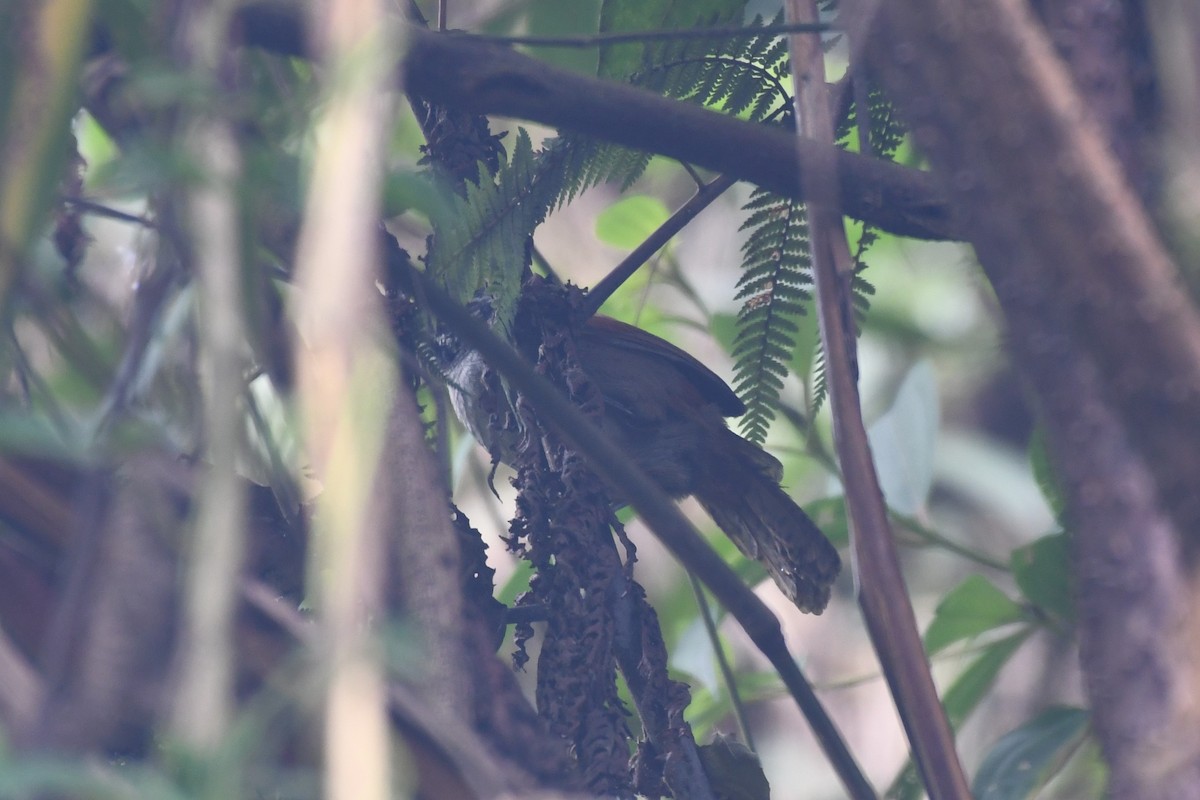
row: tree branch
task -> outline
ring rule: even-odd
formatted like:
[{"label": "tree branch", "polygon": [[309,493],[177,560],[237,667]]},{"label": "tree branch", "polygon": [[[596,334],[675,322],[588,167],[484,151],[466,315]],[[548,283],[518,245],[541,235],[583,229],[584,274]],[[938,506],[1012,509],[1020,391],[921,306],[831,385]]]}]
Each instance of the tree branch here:
[{"label": "tree branch", "polygon": [[[408,29],[409,47],[400,69],[404,89],[437,104],[466,111],[524,119],[681,160],[762,186],[783,196],[810,200],[819,189],[809,178],[812,164],[832,158],[836,164],[841,212],[895,234],[926,239],[954,239],[959,237],[945,195],[925,173],[809,141],[798,142],[783,130],[753,124],[628,85],[581,76],[503,47],[460,34],[436,34],[413,26]],[[308,56],[302,20],[290,8],[265,0],[242,7],[239,17],[242,43],[287,55]]]},{"label": "tree branch", "polygon": [[[1052,337],[1066,337],[1068,356],[1080,354],[1096,364],[1099,387],[1156,480],[1160,501],[1183,538],[1185,556],[1200,560],[1200,492],[1195,491],[1200,460],[1200,316],[1170,258],[1036,22],[1015,0],[986,0],[965,7],[949,0],[907,0],[900,4],[881,4],[872,46],[868,49],[952,196],[1006,316],[1008,335],[1020,352],[1046,347]],[[1071,419],[1048,418],[1053,441],[1068,449],[1081,433]],[[1043,402],[1062,388],[1054,373],[1026,371]],[[928,26],[928,19],[946,20],[944,25]],[[1053,308],[1048,317],[1029,312]]]},{"label": "tree branch", "polygon": [[467,345],[479,351],[486,361],[535,406],[540,417],[586,457],[593,470],[627,500],[658,538],[690,570],[700,578],[738,622],[771,663],[800,708],[850,796],[858,800],[876,797],[874,792],[786,646],[778,620],[764,604],[708,546],[666,494],[649,478],[602,432],[480,320],[456,303],[422,272],[412,270],[412,277],[419,285],[431,310],[454,330]]},{"label": "tree branch", "polygon": [[[1193,731],[1200,713],[1192,695],[1197,666],[1194,625],[1188,622],[1195,606],[1197,560],[1200,556],[1200,428],[1200,315],[1094,120],[1126,125],[1123,109],[1086,108],[1035,20],[1013,0],[980,0],[969,7],[941,0],[906,0],[881,5],[869,53],[951,193],[1005,315],[1008,343],[1037,397],[1052,455],[1065,485],[1080,606],[1081,657],[1095,714],[1095,727],[1111,764],[1111,796],[1145,799],[1195,797],[1200,754]],[[1106,61],[1117,57],[1104,47],[1096,56]],[[1077,5],[1068,17],[1088,19]],[[1102,88],[1111,104],[1112,86]]]}]

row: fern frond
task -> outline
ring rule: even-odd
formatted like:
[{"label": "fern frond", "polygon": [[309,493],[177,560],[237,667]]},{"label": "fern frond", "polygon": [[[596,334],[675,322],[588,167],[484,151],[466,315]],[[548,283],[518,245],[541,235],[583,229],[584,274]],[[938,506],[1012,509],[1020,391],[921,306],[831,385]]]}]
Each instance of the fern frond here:
[{"label": "fern frond", "polygon": [[[860,259],[863,248],[860,239],[860,248],[855,257],[854,272],[851,279],[851,302],[856,335],[861,335],[862,324],[869,309],[870,297],[874,295],[875,287],[861,275],[868,265]],[[818,341],[815,347],[815,353],[811,370],[812,394],[810,417],[815,417],[827,398],[828,390],[826,378],[826,361],[823,345]],[[875,235],[873,229],[864,232],[864,239],[867,234]]]},{"label": "fern frond", "polygon": [[868,91],[868,116],[872,153],[879,157],[891,160],[902,143],[907,133],[907,129],[900,120],[894,106],[886,96],[881,87],[873,84]]},{"label": "fern frond", "polygon": [[815,346],[815,350],[811,372],[813,385],[810,418],[814,418],[821,408],[828,395],[828,391],[825,350],[819,340]]},{"label": "fern frond", "polygon": [[[720,37],[672,40],[644,46],[641,66],[625,77],[630,83],[682,100],[693,102],[759,122],[777,115],[789,106],[790,100],[784,80],[788,73],[787,50],[783,40],[772,33],[743,38]],[[541,171],[557,170],[563,189],[556,200],[556,206],[568,202],[584,190],[600,183],[617,182],[625,189],[640,177],[650,160],[650,154],[600,142],[586,136],[564,135],[551,149],[561,148],[567,152],[562,161]],[[729,20],[711,18],[706,24],[717,25]],[[749,26],[762,28],[762,18],[756,18]]]},{"label": "fern frond", "polygon": [[[893,106],[879,87],[872,84],[868,89],[868,135],[872,154],[883,159],[893,159],[907,132],[898,117]],[[851,303],[857,333],[861,333],[861,325],[869,308],[870,298],[876,290],[861,274],[868,267],[864,257],[867,251],[879,238],[878,230],[864,224],[853,257],[853,276],[851,282]],[[815,417],[827,398],[826,363],[824,351],[818,342],[811,372],[812,392],[811,415]],[[846,146],[856,126],[859,108],[852,106],[850,115],[839,128],[839,145]]]},{"label": "fern frond", "polygon": [[[893,161],[907,134],[907,129],[900,120],[893,105],[879,86],[871,83],[867,89],[867,106],[868,140],[872,156]],[[857,103],[851,106],[850,113],[839,124],[837,136],[839,145],[846,147],[850,142],[857,127],[860,111]],[[878,238],[877,232],[864,224],[853,259],[856,272],[863,268],[863,258],[867,250]]]},{"label": "fern frond", "polygon": [[736,299],[745,301],[738,315],[738,330],[733,349],[735,364],[734,387],[747,408],[739,424],[746,438],[760,444],[764,443],[769,424],[774,418],[799,328],[797,322],[811,300],[811,261],[809,256],[807,219],[803,204],[757,189],[743,208],[751,213],[740,228],[750,231],[743,248],[743,273],[739,281]]},{"label": "fern frond", "polygon": [[492,298],[498,315],[506,321],[515,305],[527,259],[529,238],[536,226],[544,220],[558,193],[558,187],[537,180],[536,163],[528,134],[522,129],[518,134],[511,160],[490,177],[485,165],[479,164],[479,179],[475,182],[465,182],[463,195],[448,193],[444,211],[433,220],[435,234],[425,260],[430,274],[463,303],[482,287]]}]

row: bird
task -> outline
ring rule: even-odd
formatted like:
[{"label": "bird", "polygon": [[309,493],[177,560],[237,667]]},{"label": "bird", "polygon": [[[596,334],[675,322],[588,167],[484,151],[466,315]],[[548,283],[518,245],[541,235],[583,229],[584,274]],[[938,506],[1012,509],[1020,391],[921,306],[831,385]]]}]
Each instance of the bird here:
[{"label": "bird", "polygon": [[[724,380],[684,350],[649,332],[606,316],[594,315],[576,329],[574,337],[577,360],[604,400],[600,426],[648,476],[673,498],[693,496],[744,555],[761,563],[783,593],[802,611],[819,614],[825,609],[841,565],[838,551],[780,484],[782,465],[774,456],[730,430],[725,419],[745,413],[745,405]],[[476,351],[459,352],[447,372],[452,404],[458,417],[479,441],[503,460],[512,447],[489,440],[497,434],[489,428],[490,413],[481,409],[485,363]]]}]

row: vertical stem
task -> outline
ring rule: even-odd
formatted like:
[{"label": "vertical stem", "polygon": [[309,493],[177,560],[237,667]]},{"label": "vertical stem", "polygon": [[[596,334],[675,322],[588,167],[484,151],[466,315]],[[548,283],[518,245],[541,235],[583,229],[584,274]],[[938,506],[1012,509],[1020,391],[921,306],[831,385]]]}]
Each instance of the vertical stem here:
[{"label": "vertical stem", "polygon": [[372,285],[379,261],[374,223],[379,217],[379,178],[389,104],[385,93],[391,40],[380,0],[328,0],[314,5],[312,30],[323,40],[330,95],[322,119],[297,259],[298,309],[297,375],[311,469],[323,487],[315,516],[309,578],[323,624],[325,651],[325,796],[337,800],[383,800],[390,796],[389,735],[384,680],[370,625],[380,615],[383,553],[381,530],[368,511],[383,444],[387,415],[396,386],[395,367],[373,334],[378,305]]},{"label": "vertical stem", "polygon": [[[819,159],[812,164],[816,200],[808,202],[814,278],[822,342],[824,347],[835,443],[843,475],[848,517],[851,529],[856,584],[862,613],[932,800],[970,797],[969,789],[955,750],[953,734],[933,683],[900,567],[862,416],[857,384],[858,372],[850,288],[852,265],[838,204],[833,201],[838,184],[833,159]],[[833,128],[826,91],[823,53],[818,36],[793,34],[790,41],[799,135],[823,144],[833,144]],[[814,0],[788,0],[784,7],[790,24],[818,21]]]},{"label": "vertical stem", "polygon": [[687,571],[700,616],[713,649],[714,658],[717,662],[722,680],[730,697],[730,702],[739,726],[744,744],[753,752],[757,752],[748,718],[732,667],[722,645],[711,607],[704,592],[703,585],[693,572]]},{"label": "vertical stem", "polygon": [[7,115],[0,115],[0,196],[0,307],[4,306],[25,250],[35,235],[59,181],[61,165],[69,134],[81,55],[84,50],[91,6],[90,0],[45,0],[30,2],[7,0],[0,5],[0,47],[13,47],[18,53],[9,62],[16,70],[0,79],[12,91]]},{"label": "vertical stem", "polygon": [[[243,311],[241,256],[237,187],[241,171],[240,155],[232,124],[222,108],[198,112],[185,135],[186,148],[204,177],[189,192],[187,207],[190,254],[198,284],[196,323],[199,338],[206,467],[201,479],[195,525],[188,555],[184,602],[184,631],[178,700],[174,709],[173,728],[181,743],[201,756],[213,756],[225,740],[233,709],[233,619],[243,557],[246,497],[236,466],[242,419],[239,399],[243,390],[243,350],[246,341]],[[188,20],[188,46],[192,64],[208,86],[218,87],[232,3],[218,0],[196,8]]]}]

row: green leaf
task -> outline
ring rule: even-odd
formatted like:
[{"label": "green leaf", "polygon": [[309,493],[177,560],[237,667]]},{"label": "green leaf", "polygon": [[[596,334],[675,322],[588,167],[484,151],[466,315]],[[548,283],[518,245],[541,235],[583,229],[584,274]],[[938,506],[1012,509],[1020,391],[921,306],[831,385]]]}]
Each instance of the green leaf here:
[{"label": "green leaf", "polygon": [[526,264],[529,237],[548,213],[555,191],[535,181],[532,144],[527,131],[519,129],[510,162],[502,166],[493,179],[481,162],[477,182],[467,182],[464,197],[449,192],[444,195],[445,207],[433,218],[435,237],[426,258],[427,272],[461,302],[465,303],[481,288],[491,296],[501,328],[507,327],[514,313],[523,270]]},{"label": "green leaf", "polygon": [[91,180],[91,171],[99,168],[116,158],[119,153],[117,146],[107,132],[87,110],[82,110],[76,115],[75,122],[76,135],[80,154],[88,164],[89,173],[84,180]]},{"label": "green leaf", "polygon": [[902,514],[915,515],[924,505],[933,481],[934,456],[939,420],[939,406],[936,380],[931,362],[923,360],[910,369],[903,381],[890,408],[870,426],[868,434],[880,482],[888,507]]},{"label": "green leaf", "polygon": [[833,497],[823,498],[804,505],[804,510],[821,531],[835,546],[840,548],[849,545],[849,525],[846,513],[845,497],[839,495]]},{"label": "green leaf", "polygon": [[398,216],[406,211],[415,210],[421,213],[428,219],[445,219],[449,213],[444,195],[431,182],[426,175],[406,170],[395,170],[387,174],[384,179],[384,217],[388,218]]},{"label": "green leaf", "polygon": [[699,746],[700,757],[715,794],[723,800],[770,800],[770,787],[758,758],[747,746],[723,734],[717,733],[709,744]]},{"label": "green leaf", "polygon": [[759,189],[743,207],[750,215],[740,228],[751,231],[742,247],[743,263],[736,298],[744,301],[738,316],[738,332],[732,351],[736,361],[734,387],[747,410],[739,422],[743,436],[761,445],[779,406],[779,398],[787,368],[795,353],[802,317],[811,298],[811,262],[809,257],[807,215],[803,205],[787,198],[778,197]]},{"label": "green leaf", "polygon": [[931,655],[956,642],[973,638],[984,632],[1024,619],[1022,608],[984,577],[972,574],[947,594],[938,605],[934,618],[925,632],[925,645],[927,652]]},{"label": "green leaf", "polygon": [[[951,726],[957,730],[987,694],[1001,669],[1029,636],[1032,627],[992,643],[957,677],[943,695],[942,701]],[[914,762],[910,759],[905,767],[893,782],[885,796],[890,800],[920,800],[924,795],[924,789]]]},{"label": "green leaf", "polygon": [[1039,427],[1034,432],[1029,445],[1029,458],[1035,480],[1044,497],[1058,520],[1063,520],[1066,507],[1065,493],[1050,461],[1043,428]]},{"label": "green leaf", "polygon": [[1030,797],[1055,775],[1084,737],[1090,716],[1086,710],[1066,707],[1053,707],[1001,738],[991,750],[978,770],[973,783],[973,793],[977,800],[1019,800]]},{"label": "green leaf", "polygon": [[1069,543],[1066,534],[1061,532],[1045,536],[1027,546],[1014,550],[1011,556],[1011,565],[1016,583],[1025,597],[1040,609],[1063,621],[1072,621],[1076,617],[1070,583]]},{"label": "green leaf", "polygon": [[615,247],[626,249],[633,249],[658,228],[670,215],[664,203],[657,198],[647,195],[632,195],[619,200],[600,213],[596,220],[596,235],[602,241]]},{"label": "green leaf", "polygon": [[1032,631],[1032,626],[1019,632],[988,645],[982,652],[956,679],[943,695],[943,704],[951,725],[956,728],[964,722],[984,697],[993,684],[1000,670],[1025,641]]},{"label": "green leaf", "polygon": [[498,590],[496,594],[498,600],[506,605],[511,607],[521,593],[528,591],[530,579],[533,573],[533,569],[529,561],[520,558],[516,563],[511,575],[508,579]]}]

